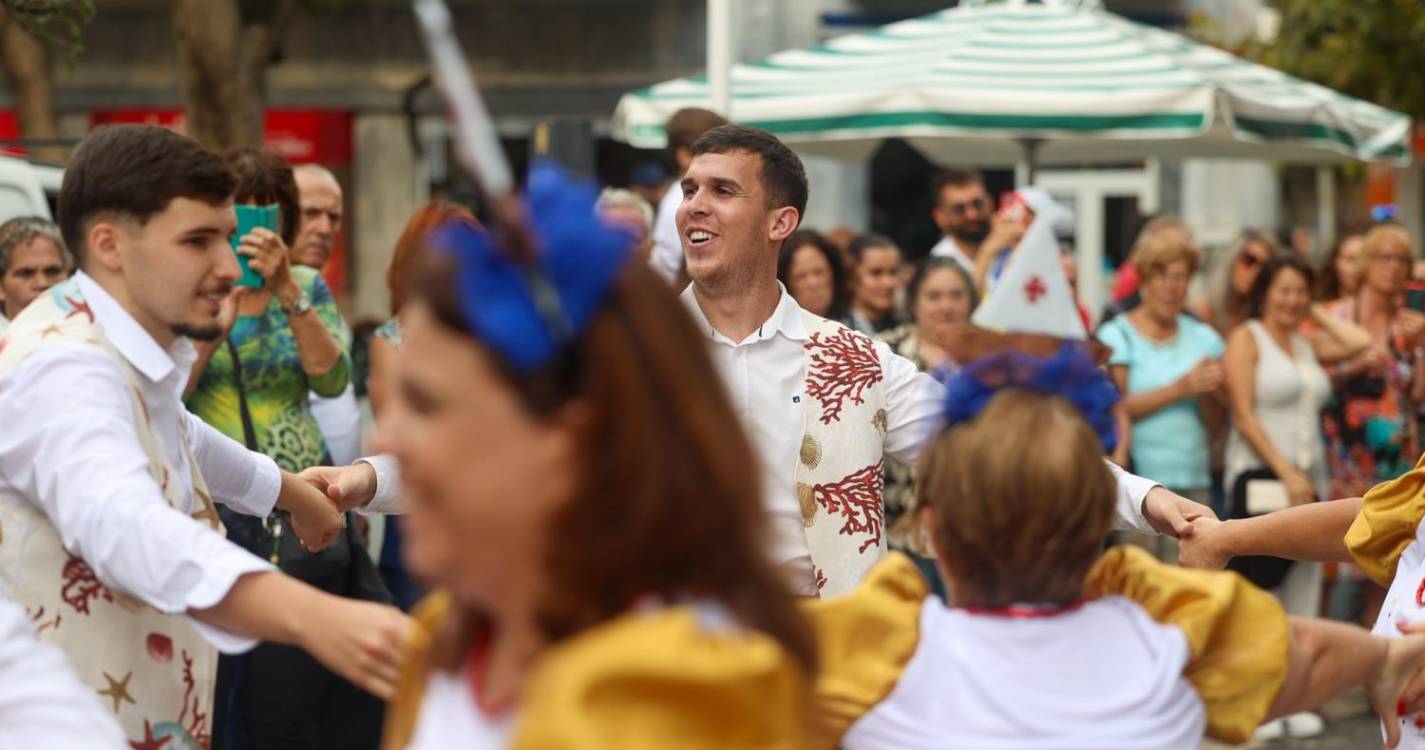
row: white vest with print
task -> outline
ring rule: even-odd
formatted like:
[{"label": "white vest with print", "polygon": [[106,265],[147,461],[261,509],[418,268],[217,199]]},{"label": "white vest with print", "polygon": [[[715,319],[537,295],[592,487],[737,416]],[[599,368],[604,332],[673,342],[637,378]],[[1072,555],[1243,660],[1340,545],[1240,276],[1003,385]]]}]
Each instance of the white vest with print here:
[{"label": "white vest with print", "polygon": [[[210,746],[217,652],[183,615],[165,615],[133,597],[103,584],[85,561],[67,550],[47,516],[26,499],[0,490],[0,586],[30,615],[39,638],[64,650],[82,682],[95,690],[105,708],[112,711],[133,746],[174,750]],[[78,286],[73,280],[55,287],[32,303],[0,339],[0,380],[44,346],[79,343],[97,348],[117,363],[128,379],[137,441],[148,458],[150,475],[170,507],[224,533],[184,432],[183,439],[193,485],[181,487],[152,430],[138,375],[104,336]]]},{"label": "white vest with print", "polygon": [[884,442],[888,426],[883,365],[870,337],[802,310],[809,339],[805,345],[804,430],[795,479],[818,589],[821,596],[834,596],[852,591],[887,550],[883,498]]}]

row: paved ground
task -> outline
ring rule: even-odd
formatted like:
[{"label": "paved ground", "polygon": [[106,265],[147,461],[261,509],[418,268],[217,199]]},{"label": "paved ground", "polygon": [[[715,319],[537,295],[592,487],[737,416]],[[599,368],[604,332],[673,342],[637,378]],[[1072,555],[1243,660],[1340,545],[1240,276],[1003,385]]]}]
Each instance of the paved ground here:
[{"label": "paved ground", "polygon": [[1203,744],[1202,750],[1226,750],[1230,748],[1249,748],[1253,750],[1375,750],[1382,747],[1378,722],[1370,710],[1363,693],[1358,692],[1343,697],[1324,706],[1321,712],[1327,721],[1327,730],[1322,736],[1310,739],[1259,741],[1240,746],[1232,746],[1208,741]]}]

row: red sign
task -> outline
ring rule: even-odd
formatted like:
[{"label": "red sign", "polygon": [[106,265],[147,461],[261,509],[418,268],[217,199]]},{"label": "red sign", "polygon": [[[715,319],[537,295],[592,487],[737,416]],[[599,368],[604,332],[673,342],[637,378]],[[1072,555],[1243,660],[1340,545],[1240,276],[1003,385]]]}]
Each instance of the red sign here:
[{"label": "red sign", "polygon": [[[0,140],[15,140],[23,137],[18,124],[18,118],[15,112],[10,110],[0,110]],[[8,143],[0,147],[0,152],[12,155],[24,155],[26,150],[12,143]]]},{"label": "red sign", "polygon": [[[272,148],[294,164],[317,162],[331,166],[343,166],[351,164],[353,158],[351,137],[352,119],[350,112],[334,110],[294,109],[269,109],[265,115],[264,132],[265,145]],[[136,123],[157,125],[184,132],[186,115],[182,109],[116,109],[93,111],[90,117],[91,127],[114,123]],[[4,135],[3,122],[0,122],[0,136]]]}]

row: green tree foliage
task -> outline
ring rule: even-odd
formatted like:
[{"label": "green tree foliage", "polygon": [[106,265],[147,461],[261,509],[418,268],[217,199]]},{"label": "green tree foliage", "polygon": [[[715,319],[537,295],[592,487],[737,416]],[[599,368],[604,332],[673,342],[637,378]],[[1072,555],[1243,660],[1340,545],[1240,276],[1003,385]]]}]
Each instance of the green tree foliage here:
[{"label": "green tree foliage", "polygon": [[61,58],[72,63],[74,56],[83,50],[83,28],[94,18],[95,10],[93,0],[0,0],[0,4],[12,20],[17,23],[28,33],[46,44]]},{"label": "green tree foliage", "polygon": [[1276,0],[1273,4],[1282,15],[1278,36],[1267,45],[1251,44],[1245,52],[1262,62],[1296,76],[1406,114],[1418,120],[1425,119],[1425,77],[1419,74],[1425,67],[1425,4],[1418,0]]}]

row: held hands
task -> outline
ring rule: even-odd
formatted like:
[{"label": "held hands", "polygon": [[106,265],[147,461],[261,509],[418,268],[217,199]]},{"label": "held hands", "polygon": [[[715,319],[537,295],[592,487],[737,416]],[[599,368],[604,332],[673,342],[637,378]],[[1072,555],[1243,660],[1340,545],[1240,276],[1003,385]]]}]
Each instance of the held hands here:
[{"label": "held hands", "polygon": [[309,468],[297,475],[304,481],[326,496],[337,509],[343,512],[364,506],[374,497],[377,481],[375,471],[371,464],[360,461],[349,466],[340,467],[318,466]]},{"label": "held hands", "polygon": [[1162,534],[1183,540],[1190,538],[1195,532],[1193,521],[1202,518],[1216,519],[1215,513],[1207,506],[1185,498],[1158,485],[1150,490],[1143,500],[1142,509],[1144,517],[1155,530]]},{"label": "held hands", "polygon": [[335,505],[319,490],[293,474],[282,471],[282,487],[276,506],[290,514],[290,525],[305,549],[314,553],[323,550],[335,540],[344,527],[344,518]]},{"label": "held hands", "polygon": [[1192,533],[1181,538],[1179,553],[1179,563],[1180,567],[1212,570],[1222,570],[1233,557],[1223,547],[1221,535],[1225,522],[1209,517],[1198,517],[1191,522]]}]

